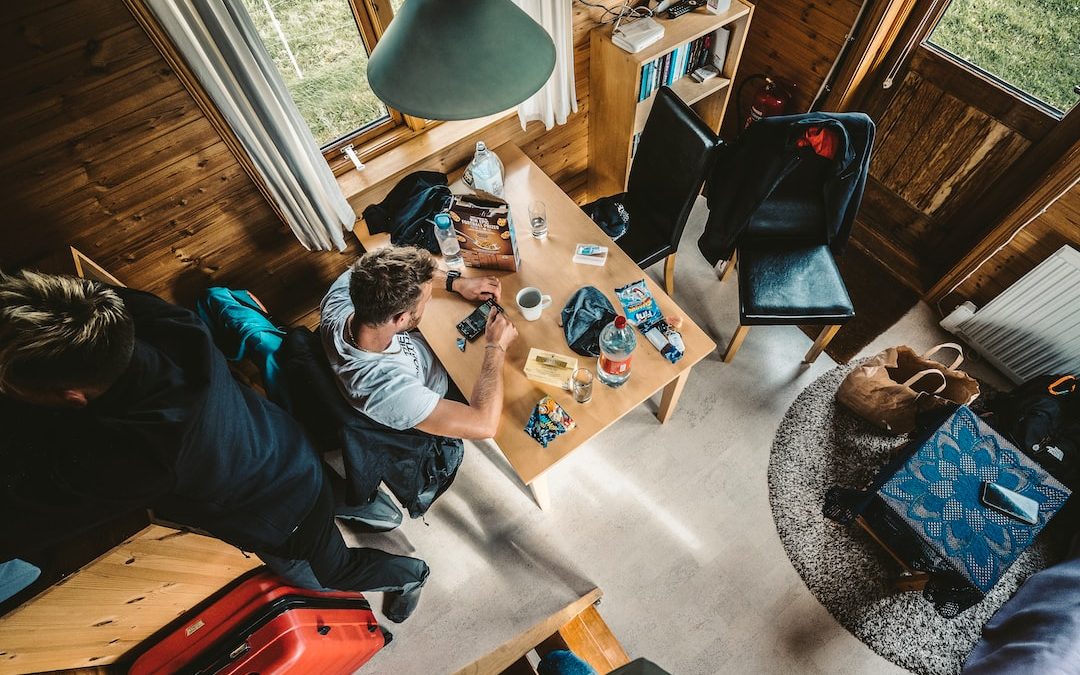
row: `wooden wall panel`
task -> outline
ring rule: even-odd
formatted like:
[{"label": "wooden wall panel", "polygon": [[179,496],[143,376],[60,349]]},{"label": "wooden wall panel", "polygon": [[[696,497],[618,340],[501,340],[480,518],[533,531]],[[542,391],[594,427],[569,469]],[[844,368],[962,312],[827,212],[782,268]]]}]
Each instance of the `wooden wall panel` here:
[{"label": "wooden wall panel", "polygon": [[881,183],[925,213],[943,216],[943,207],[950,197],[970,197],[960,193],[966,185],[977,191],[989,182],[977,179],[993,175],[1012,162],[1031,143],[1004,125],[911,72],[901,94],[909,99],[890,106],[883,117],[877,150],[872,161],[871,172]]},{"label": "wooden wall panel", "polygon": [[59,0],[47,3],[6,3],[0,13],[0,33],[6,58],[0,65],[0,84],[7,94],[0,110],[3,143],[0,149],[0,177],[6,188],[0,202],[4,220],[0,235],[0,266],[41,266],[69,243],[75,245],[127,283],[188,305],[204,286],[218,284],[253,289],[287,322],[307,313],[318,294],[359,250],[357,246],[345,254],[304,252],[267,203],[121,1]]},{"label": "wooden wall panel", "polygon": [[[923,293],[941,277],[940,260],[955,260],[966,253],[976,241],[962,241],[955,233],[956,221],[987,192],[987,188],[1031,146],[1031,141],[1010,125],[998,120],[945,85],[913,70],[907,73],[889,104],[879,116],[877,135],[864,202],[855,233],[858,242],[899,272],[908,283]],[[956,244],[958,240],[965,249],[953,250]],[[924,57],[919,63],[933,63]]]},{"label": "wooden wall panel", "polygon": [[975,272],[962,282],[942,301],[941,306],[947,309],[964,300],[970,300],[980,307],[984,305],[1062,246],[1068,244],[1080,250],[1080,185],[1077,185],[1057,200],[1043,213],[1021,230],[1014,238],[979,267]]},{"label": "wooden wall panel", "polygon": [[[725,138],[733,137],[741,126],[743,115],[735,98],[743,81],[753,74],[768,73],[797,83],[794,93],[794,112],[806,111],[839,52],[844,40],[854,21],[861,3],[857,0],[757,0],[755,11],[723,129]],[[744,98],[750,99],[749,90]]]}]

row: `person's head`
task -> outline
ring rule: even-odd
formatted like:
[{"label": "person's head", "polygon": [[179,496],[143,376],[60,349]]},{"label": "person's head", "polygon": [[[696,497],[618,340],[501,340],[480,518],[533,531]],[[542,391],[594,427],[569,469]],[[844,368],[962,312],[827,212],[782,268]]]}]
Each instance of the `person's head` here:
[{"label": "person's head", "polygon": [[426,250],[410,247],[386,247],[366,253],[352,265],[349,291],[356,323],[371,327],[393,326],[395,332],[410,330],[418,325],[431,294],[431,282],[436,265],[430,253]]},{"label": "person's head", "polygon": [[80,407],[109,389],[129,365],[134,347],[134,324],[121,299],[115,291],[96,282],[72,277],[22,271],[11,274],[0,273],[0,393],[28,403],[53,407]]}]

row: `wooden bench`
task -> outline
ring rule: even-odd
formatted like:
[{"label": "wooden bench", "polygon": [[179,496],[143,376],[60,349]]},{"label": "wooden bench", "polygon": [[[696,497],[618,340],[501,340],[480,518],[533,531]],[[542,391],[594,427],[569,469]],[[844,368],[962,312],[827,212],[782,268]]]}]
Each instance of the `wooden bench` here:
[{"label": "wooden bench", "polygon": [[541,656],[557,649],[568,649],[587,662],[599,673],[603,675],[630,662],[628,655],[604,621],[596,608],[603,594],[597,587],[580,598],[506,642],[494,651],[458,671],[455,675],[537,675],[529,660],[529,653],[534,652]]},{"label": "wooden bench", "polygon": [[245,572],[263,563],[257,557],[248,557],[235,548],[218,540],[153,524],[83,568],[0,618],[0,675],[105,666]]}]

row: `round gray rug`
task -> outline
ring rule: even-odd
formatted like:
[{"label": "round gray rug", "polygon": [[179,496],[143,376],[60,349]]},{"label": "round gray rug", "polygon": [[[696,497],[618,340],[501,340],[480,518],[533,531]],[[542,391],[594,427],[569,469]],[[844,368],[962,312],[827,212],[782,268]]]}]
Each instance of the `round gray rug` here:
[{"label": "round gray rug", "polygon": [[[835,392],[857,361],[826,372],[801,393],[783,418],[771,451],[768,475],[770,503],[777,529],[787,555],[811,592],[844,627],[877,653],[896,664],[921,675],[959,673],[966,657],[979,638],[981,627],[1029,575],[1057,559],[1060,546],[1042,536],[1016,562],[983,601],[952,619],[942,618],[920,592],[897,593],[891,586],[899,568],[858,526],[843,526],[822,516],[825,492],[832,486],[861,487],[871,480],[887,461],[889,452],[905,438],[885,434],[835,403]],[[975,409],[990,394],[986,392],[976,402]]]}]

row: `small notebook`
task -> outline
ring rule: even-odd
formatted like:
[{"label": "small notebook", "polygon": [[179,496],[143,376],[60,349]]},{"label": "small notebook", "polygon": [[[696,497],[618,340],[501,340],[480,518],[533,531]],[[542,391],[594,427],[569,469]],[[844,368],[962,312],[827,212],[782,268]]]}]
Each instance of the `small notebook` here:
[{"label": "small notebook", "polygon": [[606,262],[608,251],[608,247],[594,244],[577,244],[573,258],[574,263],[593,265],[596,266],[603,266]]}]

